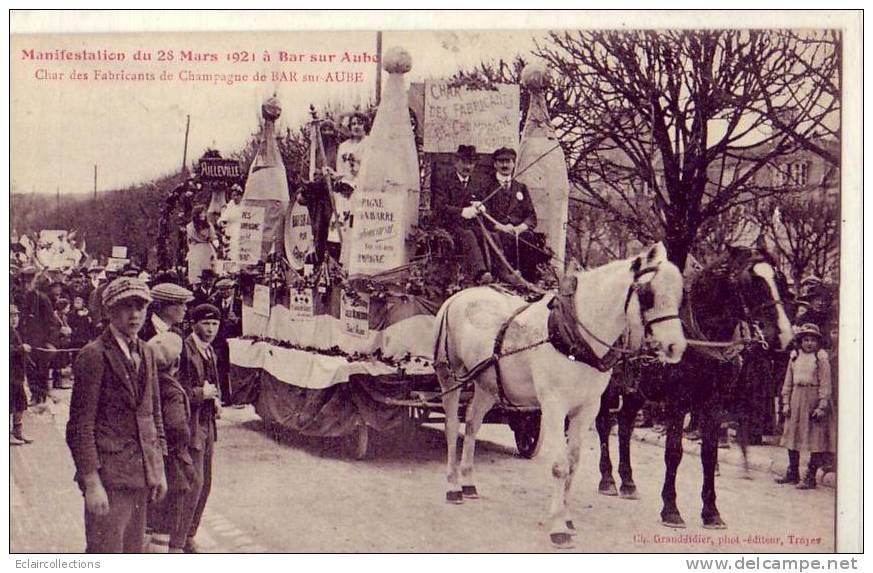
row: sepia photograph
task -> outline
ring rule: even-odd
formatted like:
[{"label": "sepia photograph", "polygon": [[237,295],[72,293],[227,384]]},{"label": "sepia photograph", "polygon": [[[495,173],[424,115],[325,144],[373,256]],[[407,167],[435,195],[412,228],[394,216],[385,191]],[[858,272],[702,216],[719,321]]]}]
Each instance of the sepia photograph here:
[{"label": "sepia photograph", "polygon": [[861,314],[861,11],[628,12],[48,11],[11,10],[9,67],[9,554],[557,553],[818,553],[863,552]]}]

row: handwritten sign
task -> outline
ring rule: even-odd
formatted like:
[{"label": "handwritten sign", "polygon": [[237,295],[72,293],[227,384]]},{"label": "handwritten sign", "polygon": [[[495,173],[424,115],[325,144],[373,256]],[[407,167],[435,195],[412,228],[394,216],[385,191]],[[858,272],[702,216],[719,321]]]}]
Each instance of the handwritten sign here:
[{"label": "handwritten sign", "polygon": [[106,270],[109,271],[119,271],[125,267],[129,263],[129,259],[123,258],[111,257],[107,259]]},{"label": "handwritten sign", "polygon": [[219,259],[215,261],[215,265],[217,269],[219,275],[224,276],[231,274],[237,273],[239,270],[239,266],[237,261],[232,259]]},{"label": "handwritten sign", "polygon": [[292,321],[301,322],[308,322],[313,320],[315,315],[314,308],[314,301],[312,293],[310,289],[302,290],[298,290],[292,287],[289,292],[289,313]]},{"label": "handwritten sign", "polygon": [[453,153],[460,144],[475,146],[480,153],[490,153],[501,147],[517,148],[518,143],[518,131],[520,119],[519,90],[518,85],[498,85],[496,90],[469,90],[465,87],[452,87],[443,81],[427,81],[425,85],[424,118],[424,152]]},{"label": "handwritten sign", "polygon": [[286,253],[290,266],[295,270],[299,270],[303,268],[305,261],[306,255],[313,250],[313,241],[311,221],[308,208],[297,203],[291,208],[287,220],[290,224],[286,225],[285,247]]},{"label": "handwritten sign", "polygon": [[343,331],[350,336],[357,338],[366,338],[369,334],[369,304],[367,295],[358,295],[353,297],[347,296],[344,290],[341,299],[340,316],[341,318]]},{"label": "handwritten sign", "polygon": [[259,284],[254,286],[252,312],[261,316],[270,317],[270,290],[268,286]]},{"label": "handwritten sign", "polygon": [[261,259],[262,249],[262,242],[264,231],[264,225],[265,211],[263,207],[250,205],[244,205],[242,208],[239,228],[237,252],[235,254],[240,266],[251,265],[257,263]]},{"label": "handwritten sign", "polygon": [[352,230],[354,239],[352,245],[349,274],[373,274],[400,266],[403,262],[405,234],[401,231],[405,196],[397,193],[385,193],[362,191],[358,190],[353,196],[355,224]]}]

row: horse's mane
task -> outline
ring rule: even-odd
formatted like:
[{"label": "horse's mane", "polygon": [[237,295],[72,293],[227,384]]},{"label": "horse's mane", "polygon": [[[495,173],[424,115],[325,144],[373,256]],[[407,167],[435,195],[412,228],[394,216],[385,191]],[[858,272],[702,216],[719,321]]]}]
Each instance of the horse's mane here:
[{"label": "horse's mane", "polygon": [[690,280],[686,287],[687,297],[683,305],[687,323],[697,326],[707,338],[722,338],[733,331],[736,316],[732,311],[729,301],[735,299],[736,294],[730,281],[732,274],[737,271],[738,263],[743,263],[758,254],[758,250],[744,247],[733,247],[706,266]]}]

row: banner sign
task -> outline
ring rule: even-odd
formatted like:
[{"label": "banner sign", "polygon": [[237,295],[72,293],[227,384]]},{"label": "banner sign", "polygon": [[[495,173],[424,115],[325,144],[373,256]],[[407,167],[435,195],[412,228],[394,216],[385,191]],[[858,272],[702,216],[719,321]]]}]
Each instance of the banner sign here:
[{"label": "banner sign", "polygon": [[353,236],[349,274],[373,274],[397,267],[403,264],[405,235],[402,231],[405,201],[405,195],[397,193],[370,192],[358,190],[353,196],[355,220],[352,232]]},{"label": "banner sign", "polygon": [[262,243],[264,231],[265,208],[258,206],[244,204],[242,208],[239,232],[238,237],[238,252],[234,254],[241,267],[254,264],[260,261],[262,252]]},{"label": "banner sign", "polygon": [[119,271],[125,267],[129,263],[129,259],[125,258],[111,257],[107,259],[105,270],[110,271]]},{"label": "banner sign", "polygon": [[268,286],[258,284],[254,286],[252,309],[254,313],[262,316],[269,317],[271,305],[270,296],[270,290]]},{"label": "banner sign", "polygon": [[209,180],[236,180],[241,179],[242,175],[240,166],[238,162],[234,160],[215,158],[204,158],[199,161],[198,167],[199,175],[202,179]]},{"label": "banner sign", "polygon": [[289,313],[292,321],[299,322],[308,322],[313,320],[315,315],[314,308],[314,299],[311,289],[299,290],[290,287],[289,294]]},{"label": "banner sign", "polygon": [[217,259],[215,262],[216,271],[220,276],[224,276],[236,273],[239,271],[239,266],[237,260],[227,259]]},{"label": "banner sign", "polygon": [[308,208],[296,202],[289,213],[286,235],[285,248],[287,258],[291,267],[296,270],[302,269],[305,262],[306,255],[313,250],[313,239],[311,222]]},{"label": "banner sign", "polygon": [[354,297],[349,297],[344,290],[341,298],[340,317],[341,318],[343,331],[347,334],[356,338],[366,338],[369,334],[369,304],[367,295],[360,294]]},{"label": "banner sign", "polygon": [[454,153],[459,145],[474,145],[479,153],[490,153],[501,147],[517,148],[520,117],[520,94],[518,85],[498,85],[496,90],[470,90],[462,86],[450,86],[444,81],[427,81],[425,85],[424,102],[424,151],[436,153]]}]

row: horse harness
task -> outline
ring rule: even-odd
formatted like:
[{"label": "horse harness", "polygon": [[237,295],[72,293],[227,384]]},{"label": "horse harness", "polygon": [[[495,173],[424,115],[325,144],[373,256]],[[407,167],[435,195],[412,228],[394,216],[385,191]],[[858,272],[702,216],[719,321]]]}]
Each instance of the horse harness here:
[{"label": "horse harness", "polygon": [[[745,319],[738,322],[731,340],[726,342],[709,341],[703,333],[697,321],[692,307],[693,283],[686,288],[686,302],[684,315],[681,319],[684,327],[691,337],[686,336],[687,344],[699,353],[706,357],[723,363],[731,362],[742,366],[742,353],[753,344],[759,344],[765,351],[770,347],[759,325],[750,321],[752,313],[771,306],[779,306],[783,304],[781,300],[773,300],[758,304],[750,311],[738,279],[732,275],[729,280],[736,291]],[[746,263],[739,274],[748,273],[750,268],[758,262],[767,262],[762,258],[754,258]]]},{"label": "horse harness", "polygon": [[[501,325],[495,338],[492,355],[474,366],[465,374],[456,379],[461,383],[448,391],[465,386],[490,367],[494,367],[499,403],[504,407],[514,407],[505,392],[500,365],[501,358],[526,351],[548,343],[571,361],[584,363],[602,372],[608,372],[624,357],[635,352],[626,346],[617,346],[624,334],[611,344],[603,341],[588,329],[578,317],[573,299],[578,285],[577,277],[569,276],[564,279],[558,292],[548,304],[550,310],[547,325],[547,338],[525,346],[505,351],[503,347],[506,334],[511,324],[534,303],[528,303],[516,309]],[[657,272],[657,267],[649,267],[635,271],[634,281],[629,288],[624,302],[624,312],[627,313],[632,295],[637,292],[640,303],[641,316],[647,333],[654,323],[680,319],[678,315],[667,315],[648,320],[642,317],[643,313],[654,305],[654,294],[649,283],[640,283],[638,279],[648,274]],[[585,338],[579,334],[579,327],[594,340],[609,349],[603,357],[599,357]]]}]

